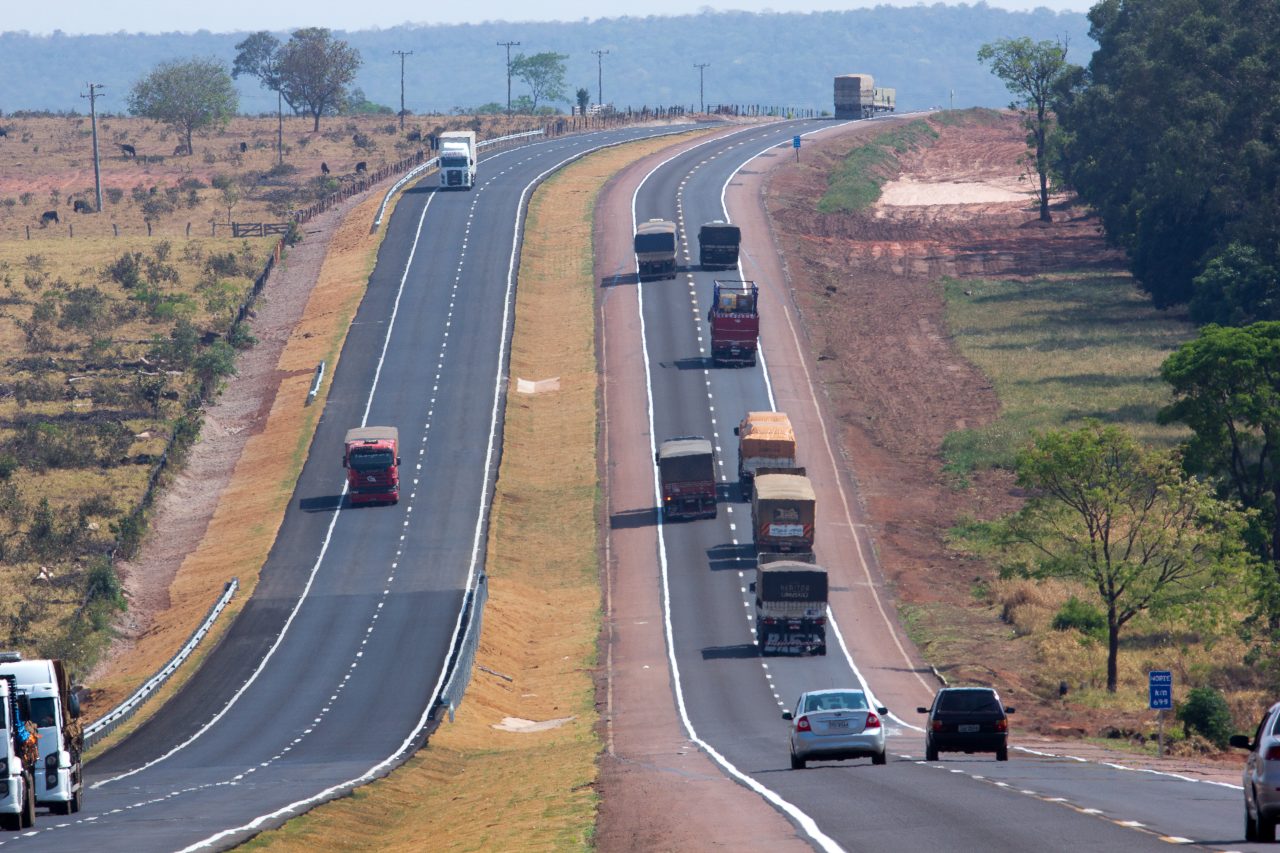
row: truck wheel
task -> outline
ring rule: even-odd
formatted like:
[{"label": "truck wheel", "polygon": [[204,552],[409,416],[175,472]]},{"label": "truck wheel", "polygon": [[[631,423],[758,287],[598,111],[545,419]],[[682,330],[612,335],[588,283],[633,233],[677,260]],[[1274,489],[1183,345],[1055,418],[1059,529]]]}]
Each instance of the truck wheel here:
[{"label": "truck wheel", "polygon": [[71,812],[71,801],[65,802],[54,802],[50,804],[50,813],[58,815],[69,815]]},{"label": "truck wheel", "polygon": [[11,815],[4,814],[0,816],[0,829],[7,831],[18,831],[22,829],[22,814],[16,814]]},{"label": "truck wheel", "polygon": [[826,647],[825,643],[818,645],[815,649],[815,654],[819,656],[826,656]]}]

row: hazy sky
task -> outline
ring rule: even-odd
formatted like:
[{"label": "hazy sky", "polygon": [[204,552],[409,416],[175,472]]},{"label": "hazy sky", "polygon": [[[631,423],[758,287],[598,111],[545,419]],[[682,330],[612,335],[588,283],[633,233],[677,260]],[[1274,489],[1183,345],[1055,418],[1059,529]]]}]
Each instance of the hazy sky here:
[{"label": "hazy sky", "polygon": [[[205,3],[188,0],[55,0],[45,3],[3,1],[0,23],[4,30],[46,34],[58,29],[69,34],[129,32],[156,32],[208,30],[215,32],[266,30],[280,31],[302,26],[319,26],[347,30],[391,27],[405,23],[424,24],[479,23],[485,21],[576,20],[584,18],[685,14],[705,10],[799,12],[861,8],[878,5],[874,2],[839,2],[835,0],[724,0],[696,6],[686,0],[548,0],[535,4],[522,0],[488,0],[477,9],[467,2],[425,4],[418,0],[375,0],[369,3],[304,0],[217,0]],[[1057,11],[1087,11],[1093,0],[990,0],[989,5],[1018,11],[1044,7]],[[891,0],[891,6],[927,5]]]}]

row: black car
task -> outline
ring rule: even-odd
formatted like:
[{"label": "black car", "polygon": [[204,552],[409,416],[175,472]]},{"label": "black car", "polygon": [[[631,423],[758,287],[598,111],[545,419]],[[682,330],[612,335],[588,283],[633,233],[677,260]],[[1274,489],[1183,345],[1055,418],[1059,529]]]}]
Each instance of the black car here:
[{"label": "black car", "polygon": [[995,689],[982,687],[952,687],[939,690],[930,708],[919,707],[917,712],[929,715],[926,727],[926,761],[936,761],[940,752],[962,752],[969,754],[980,752],[994,752],[998,761],[1008,761],[1008,716],[1016,710],[1012,707],[1004,707]]}]

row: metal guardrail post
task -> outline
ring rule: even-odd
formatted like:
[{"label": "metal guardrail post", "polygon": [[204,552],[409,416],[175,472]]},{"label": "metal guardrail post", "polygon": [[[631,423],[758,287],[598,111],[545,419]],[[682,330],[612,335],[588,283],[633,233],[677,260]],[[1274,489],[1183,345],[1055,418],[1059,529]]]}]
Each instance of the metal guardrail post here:
[{"label": "metal guardrail post", "polygon": [[304,405],[309,406],[314,402],[322,383],[325,371],[326,362],[322,360],[317,366],[312,384],[310,388]]}]

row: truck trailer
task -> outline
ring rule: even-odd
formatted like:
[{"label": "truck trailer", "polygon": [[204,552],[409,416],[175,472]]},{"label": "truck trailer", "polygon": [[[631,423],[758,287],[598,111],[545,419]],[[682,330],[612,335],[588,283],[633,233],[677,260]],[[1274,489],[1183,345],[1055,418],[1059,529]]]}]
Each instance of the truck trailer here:
[{"label": "truck trailer", "polygon": [[701,436],[684,436],[663,441],[657,452],[656,461],[658,468],[664,517],[671,519],[715,517],[717,513],[717,503],[714,456],[711,442]]},{"label": "truck trailer", "polygon": [[756,640],[762,655],[789,654],[809,654],[826,655],[825,629],[828,598],[828,577],[825,569],[808,563],[789,560],[777,560],[758,565],[753,590],[755,594]]},{"label": "truck trailer", "polygon": [[24,660],[17,652],[0,652],[0,678],[10,675],[12,687],[20,697],[24,697],[38,736],[38,759],[34,772],[36,805],[48,807],[54,814],[68,815],[79,811],[82,803],[83,785],[81,756],[83,751],[83,728],[79,721],[80,709],[78,698],[72,691],[69,675],[61,660],[53,659]]},{"label": "truck trailer", "polygon": [[442,133],[439,138],[440,186],[445,189],[473,189],[476,177],[477,143],[475,131],[450,131]]},{"label": "truck trailer", "polygon": [[39,755],[37,727],[29,721],[30,711],[25,695],[20,696],[16,687],[16,678],[12,675],[0,677],[0,830],[19,831],[34,826],[36,804],[34,775]]},{"label": "truck trailer", "polygon": [[348,476],[348,494],[353,505],[372,503],[398,503],[399,487],[398,467],[400,463],[398,431],[395,427],[375,426],[351,429],[346,433],[343,460]]},{"label": "truck trailer", "polygon": [[816,495],[803,467],[785,471],[763,468],[756,471],[752,501],[752,520],[754,540],[758,562],[766,562],[775,555],[785,555],[790,559],[806,562],[813,562],[814,528],[816,513]]},{"label": "truck trailer", "polygon": [[674,223],[659,219],[651,219],[637,228],[634,238],[634,248],[640,280],[674,279],[676,275],[676,227]]},{"label": "truck trailer", "polygon": [[733,432],[739,438],[738,453],[738,475],[740,483],[745,486],[753,480],[758,469],[765,468],[776,470],[793,469],[797,467],[797,458],[795,433],[788,416],[780,411],[749,412]]},{"label": "truck trailer", "polygon": [[871,118],[879,114],[892,113],[896,110],[896,90],[892,88],[875,88],[873,76],[866,74],[848,74],[834,77],[834,95],[835,119],[862,119]]},{"label": "truck trailer", "polygon": [[716,270],[733,269],[737,268],[741,233],[739,227],[717,220],[700,226],[699,235],[699,264],[703,270]]},{"label": "truck trailer", "polygon": [[712,305],[707,316],[710,324],[711,354],[713,365],[751,366],[756,363],[757,343],[759,334],[758,287],[754,281],[716,279],[714,283]]}]

